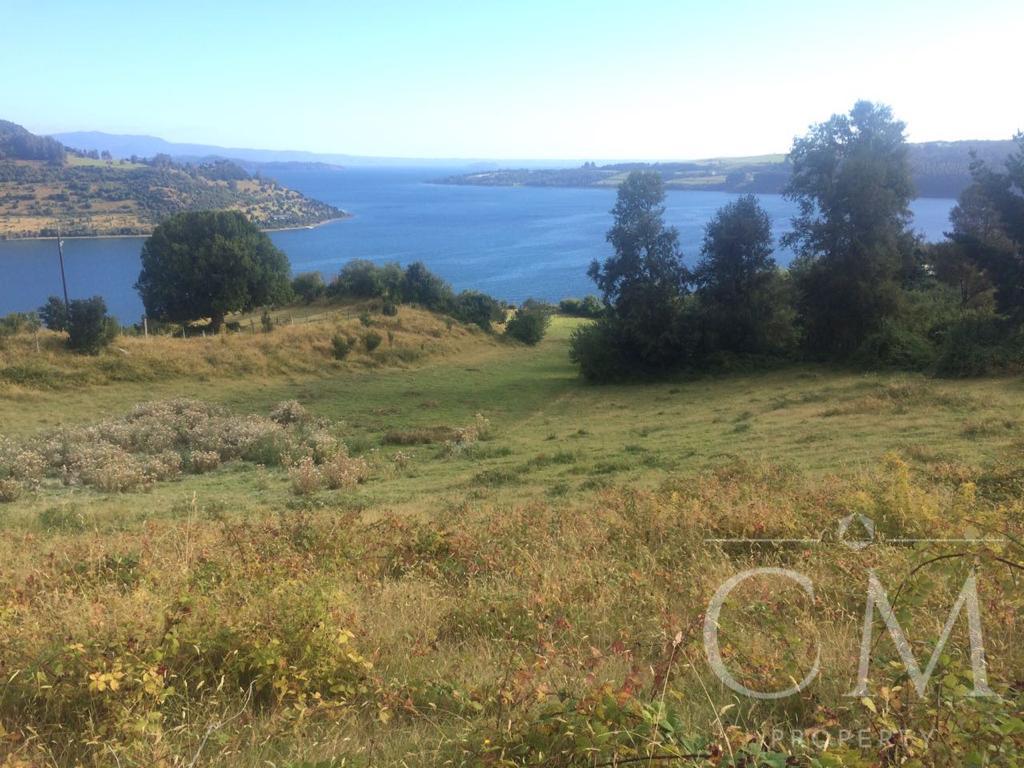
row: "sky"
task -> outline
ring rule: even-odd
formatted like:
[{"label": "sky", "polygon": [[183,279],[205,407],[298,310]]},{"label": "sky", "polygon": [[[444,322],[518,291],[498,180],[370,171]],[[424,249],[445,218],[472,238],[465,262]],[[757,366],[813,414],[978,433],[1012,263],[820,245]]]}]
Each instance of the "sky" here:
[{"label": "sky", "polygon": [[198,0],[152,3],[141,0],[0,0],[0,116],[40,133],[86,130],[153,135],[179,142],[394,157],[577,159],[687,159],[783,152],[810,126],[864,98],[888,104],[907,125],[909,140],[1004,139],[1024,128],[1024,101],[1019,94],[1020,48],[1024,23],[1023,0],[936,0],[745,2],[737,0],[516,0],[388,0],[270,1]]}]

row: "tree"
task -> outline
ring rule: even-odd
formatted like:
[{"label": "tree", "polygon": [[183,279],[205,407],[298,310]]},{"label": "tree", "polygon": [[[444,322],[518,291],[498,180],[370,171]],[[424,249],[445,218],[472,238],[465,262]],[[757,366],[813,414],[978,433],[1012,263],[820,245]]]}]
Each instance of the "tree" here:
[{"label": "tree", "polygon": [[485,331],[490,331],[493,323],[503,319],[504,313],[501,304],[491,296],[477,291],[463,291],[455,297],[452,313],[454,317],[462,322],[475,324]]},{"label": "tree", "polygon": [[614,328],[611,337],[618,338],[619,350],[643,369],[662,369],[677,364],[684,354],[681,343],[680,326],[684,300],[690,275],[682,261],[677,230],[664,224],[664,181],[656,171],[633,171],[620,186],[613,211],[614,224],[606,235],[615,252],[602,263],[594,260],[587,272],[597,285],[609,310],[605,323]]},{"label": "tree", "polygon": [[63,299],[52,295],[43,306],[38,310],[40,318],[47,329],[60,332],[68,330],[68,309]]},{"label": "tree", "polygon": [[1024,324],[1024,134],[1017,134],[1017,150],[1006,159],[1004,171],[994,170],[979,160],[972,165],[973,184],[965,190],[951,216],[954,230],[951,236],[973,263],[983,270],[995,288],[997,310],[1016,325]]},{"label": "tree", "polygon": [[551,316],[554,312],[554,307],[546,303],[527,298],[506,325],[505,334],[509,337],[521,342],[532,346],[538,344],[543,338],[550,324]]},{"label": "tree", "polygon": [[700,305],[705,351],[726,351],[744,354],[766,353],[783,346],[789,341],[789,309],[781,295],[781,277],[774,262],[770,218],[753,195],[746,195],[721,208],[706,226],[701,258],[694,275]]},{"label": "tree", "polygon": [[89,299],[73,300],[69,302],[67,315],[68,347],[83,354],[96,354],[111,343],[120,330],[115,319],[108,315],[105,302],[101,296],[95,296]]},{"label": "tree", "polygon": [[928,244],[926,258],[932,273],[939,282],[956,290],[961,310],[976,309],[991,310],[993,286],[985,273],[968,254],[968,248],[953,239],[938,243]]},{"label": "tree", "polygon": [[414,303],[433,310],[443,310],[451,303],[453,294],[451,288],[444,280],[430,272],[422,262],[414,262],[406,267],[403,276],[401,290],[402,300],[408,303]]},{"label": "tree", "polygon": [[900,312],[901,282],[913,258],[915,241],[909,229],[912,188],[903,123],[893,118],[890,108],[861,101],[846,115],[833,115],[828,121],[812,127],[806,136],[796,140],[791,151],[792,175],[785,195],[799,204],[799,215],[793,219],[793,231],[783,239],[783,244],[794,247],[798,255],[792,268],[798,291],[798,308],[807,346],[814,352],[840,356],[852,354],[867,337]]},{"label": "tree", "polygon": [[400,300],[403,275],[401,268],[398,264],[391,263],[380,267],[368,260],[357,259],[346,263],[331,286],[331,292],[338,296],[357,298],[384,298],[392,301]]},{"label": "tree", "polygon": [[227,313],[250,310],[257,306],[284,302],[290,295],[288,258],[257,227],[237,211],[207,211],[178,214],[158,226],[142,247],[142,272],[136,285],[149,317],[178,323],[209,316],[214,333],[219,330]]},{"label": "tree", "polygon": [[307,304],[309,304],[323,296],[326,290],[326,286],[320,272],[307,272],[297,275],[292,281],[292,291],[297,297]]},{"label": "tree", "polygon": [[562,299],[559,304],[558,311],[562,314],[573,317],[594,318],[600,317],[604,312],[605,308],[601,300],[597,296],[589,295],[582,299],[572,298]]}]

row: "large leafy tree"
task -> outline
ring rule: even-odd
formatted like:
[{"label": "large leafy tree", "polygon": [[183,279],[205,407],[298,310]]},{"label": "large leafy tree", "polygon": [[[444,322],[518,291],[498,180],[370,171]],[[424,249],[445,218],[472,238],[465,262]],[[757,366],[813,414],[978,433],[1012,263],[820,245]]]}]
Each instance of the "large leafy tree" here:
[{"label": "large leafy tree", "polygon": [[907,156],[904,123],[895,119],[888,107],[861,101],[846,115],[834,115],[827,121],[812,127],[809,133],[795,142],[790,154],[792,177],[785,193],[799,205],[799,215],[793,219],[793,230],[782,243],[794,247],[798,255],[794,268],[798,291],[798,306],[807,344],[813,352],[843,356],[854,352],[867,337],[900,311],[902,282],[912,267],[916,242],[909,228],[911,214],[908,208],[914,192]]},{"label": "large leafy tree", "polygon": [[680,320],[690,275],[683,263],[676,229],[664,225],[665,189],[660,174],[650,171],[631,172],[619,188],[616,203],[612,211],[615,223],[606,235],[615,252],[603,262],[593,261],[588,272],[599,288],[609,309],[608,324],[614,326],[624,358],[634,358],[638,365],[649,368],[663,368],[678,362],[680,355]]},{"label": "large leafy tree", "polygon": [[951,237],[973,263],[982,269],[995,288],[995,295],[998,311],[1016,323],[1024,323],[1024,134],[1017,134],[1017,150],[1007,158],[1004,170],[995,170],[979,160],[972,166],[973,184],[965,190],[951,216],[953,227]]},{"label": "large leafy tree", "polygon": [[136,285],[149,317],[180,322],[210,317],[212,329],[219,330],[226,314],[286,300],[290,296],[289,266],[286,256],[274,246],[268,237],[240,213],[232,211],[208,211],[178,214],[159,225],[145,243],[142,250],[142,270]]},{"label": "large leafy tree", "polygon": [[783,346],[789,341],[789,310],[783,294],[783,280],[774,261],[770,218],[753,195],[746,195],[722,207],[706,226],[701,258],[694,275],[700,306],[706,351],[727,351],[739,353],[765,353]]}]

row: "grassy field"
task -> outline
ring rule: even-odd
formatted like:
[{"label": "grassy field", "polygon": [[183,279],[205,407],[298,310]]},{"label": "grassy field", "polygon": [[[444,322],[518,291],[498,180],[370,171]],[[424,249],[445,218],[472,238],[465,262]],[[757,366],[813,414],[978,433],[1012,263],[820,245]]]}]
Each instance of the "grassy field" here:
[{"label": "grassy field", "polygon": [[[52,337],[10,339],[0,351],[0,477],[3,573],[0,579],[0,752],[10,765],[221,765],[225,766],[518,765],[785,765],[1018,765],[1024,748],[1019,570],[1024,512],[1024,384],[1018,379],[943,381],[903,375],[850,373],[815,367],[611,387],[583,385],[566,358],[573,320],[558,318],[541,346],[528,349],[403,306],[397,318],[359,318],[366,308],[354,307],[271,332],[204,339],[122,339],[99,358],[70,358]],[[978,573],[990,685],[1002,698],[971,698],[970,646],[962,617],[939,658],[926,695],[918,696],[880,620],[876,622],[869,695],[853,697],[869,568],[885,583],[898,614],[923,669],[971,567]],[[793,582],[757,576],[736,589],[721,616],[721,651],[734,675],[755,690],[782,689],[803,677],[819,651],[822,672],[806,691],[774,702],[738,696],[709,670],[701,630],[709,600],[724,580],[747,567],[796,568],[814,581],[813,602]],[[839,522],[852,513],[872,518],[878,541],[860,550],[837,540]],[[354,353],[334,361],[329,340],[340,333],[356,340]],[[985,542],[894,543],[894,538],[999,539]],[[358,343],[370,330],[388,338],[373,352]],[[725,538],[808,540],[777,544],[713,542]],[[200,400],[141,409],[137,402]]]}]

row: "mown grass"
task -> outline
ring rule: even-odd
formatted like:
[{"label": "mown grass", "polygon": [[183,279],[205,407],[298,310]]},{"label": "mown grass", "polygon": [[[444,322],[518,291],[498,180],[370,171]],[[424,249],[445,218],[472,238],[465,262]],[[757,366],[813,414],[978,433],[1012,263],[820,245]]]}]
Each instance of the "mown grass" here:
[{"label": "mown grass", "polygon": [[[132,341],[131,355],[167,357],[161,375],[136,382],[50,348],[40,354],[49,366],[89,378],[71,390],[12,385],[0,402],[3,434],[31,446],[41,427],[89,425],[128,411],[138,401],[190,396],[265,420],[281,400],[298,400],[319,426],[290,435],[282,467],[228,444],[217,467],[144,482],[135,493],[110,493],[55,470],[0,509],[1,750],[12,765],[598,765],[614,759],[657,758],[657,764],[832,765],[1014,765],[1023,750],[1019,572],[1024,526],[1023,385],[1014,379],[955,382],[809,368],[611,387],[581,384],[565,357],[571,320],[559,319],[538,349],[509,344],[402,309],[406,345],[444,329],[429,353],[410,363],[389,359],[332,361],[318,348],[335,324],[284,327],[253,339],[228,340]],[[887,638],[874,649],[869,703],[844,695],[853,687],[869,567],[894,592],[906,580],[899,617],[923,666],[971,564],[979,574],[990,682],[1003,700],[972,699],[967,637],[960,620],[925,698],[917,698]],[[731,598],[720,630],[729,666],[751,687],[781,688],[802,677],[820,644],[823,674],[808,691],[776,703],[738,697],[709,673],[700,625],[709,598],[727,576],[757,565],[796,568],[814,580],[815,601],[783,581],[752,579]],[[323,442],[322,431],[366,464],[366,482],[296,491],[295,463]],[[853,512],[870,516],[882,538],[1005,536],[1007,543],[909,545],[882,542],[858,551],[835,540],[839,520]],[[823,538],[821,545],[715,544],[709,538]],[[778,738],[779,729],[832,735],[828,748]],[[171,442],[185,452],[221,447],[205,433]],[[870,733],[865,747],[837,743],[839,730]],[[899,734],[890,744],[877,742],[882,730]],[[673,762],[665,758],[683,753],[707,757]],[[136,439],[107,430],[131,448]],[[942,556],[911,577],[917,564]]]}]

